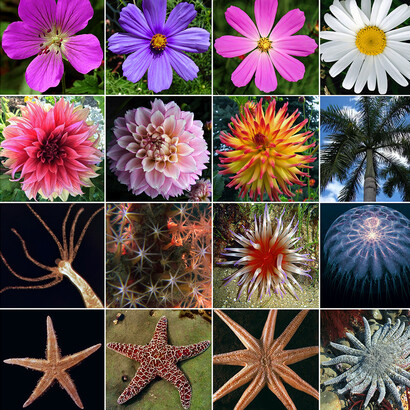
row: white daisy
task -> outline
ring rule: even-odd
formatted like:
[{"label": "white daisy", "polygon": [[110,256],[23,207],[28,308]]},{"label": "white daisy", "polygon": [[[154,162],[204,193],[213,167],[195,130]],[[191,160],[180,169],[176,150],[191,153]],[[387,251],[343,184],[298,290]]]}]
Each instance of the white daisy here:
[{"label": "white daisy", "polygon": [[410,27],[395,28],[410,17],[410,6],[403,4],[389,13],[392,0],[375,0],[371,7],[371,0],[362,0],[360,9],[355,0],[349,0],[343,1],[335,0],[330,7],[331,14],[325,14],[324,19],[326,23],[333,31],[321,31],[321,38],[329,41],[321,45],[320,50],[323,61],[328,62],[336,61],[328,72],[333,78],[350,66],[342,85],[345,89],[350,89],[354,86],[354,93],[361,93],[367,81],[368,90],[374,91],[377,83],[379,93],[384,95],[387,91],[387,73],[399,84],[405,88],[408,84],[406,77],[410,80],[410,43],[405,42],[410,39]]}]

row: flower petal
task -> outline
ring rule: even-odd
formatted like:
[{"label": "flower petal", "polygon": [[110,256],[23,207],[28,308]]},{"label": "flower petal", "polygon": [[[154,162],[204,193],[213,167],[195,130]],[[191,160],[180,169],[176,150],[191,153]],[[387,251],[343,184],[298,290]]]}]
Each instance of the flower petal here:
[{"label": "flower petal", "polygon": [[277,0],[256,0],[254,9],[256,22],[257,26],[262,37],[267,37],[272,29],[276,15],[277,10],[278,2]]},{"label": "flower petal", "polygon": [[273,67],[273,64],[267,52],[262,52],[259,59],[256,71],[255,82],[256,87],[260,90],[267,93],[274,91],[277,87],[277,81],[275,71]]},{"label": "flower petal", "polygon": [[402,86],[405,87],[408,85],[408,81],[406,79],[401,73],[400,71],[403,71],[398,68],[398,67],[402,68],[401,67],[398,61],[397,62],[391,59],[390,56],[386,55],[384,55],[384,53],[379,55],[379,60],[382,66],[385,70],[393,79],[395,81]]},{"label": "flower petal", "polygon": [[23,22],[32,27],[44,32],[51,28],[55,22],[56,12],[56,4],[55,0],[21,0],[18,9],[18,13]]},{"label": "flower petal", "polygon": [[322,54],[322,60],[326,62],[330,62],[339,60],[349,52],[356,48],[353,42],[352,46],[345,42],[334,41],[330,41],[320,45],[320,51]]},{"label": "flower petal", "polygon": [[386,72],[381,63],[379,57],[381,56],[379,55],[374,58],[376,72],[377,80],[378,92],[381,94],[386,94],[388,85],[387,80],[387,76]]},{"label": "flower petal", "polygon": [[295,35],[288,37],[284,37],[276,41],[274,48],[286,54],[297,56],[301,56],[305,57],[311,54],[315,51],[318,46],[315,40],[306,35]]},{"label": "flower petal", "polygon": [[168,46],[178,51],[186,52],[201,53],[206,52],[210,45],[210,33],[203,29],[199,28],[189,28],[168,38]]},{"label": "flower petal", "polygon": [[401,41],[410,40],[410,27],[401,27],[403,28],[396,29],[391,31],[387,33],[386,34],[387,39],[390,40]]},{"label": "flower petal", "polygon": [[373,60],[369,57],[373,57],[371,56],[366,56],[354,86],[354,92],[357,93],[361,93],[371,73]]},{"label": "flower petal", "polygon": [[257,46],[257,42],[248,38],[244,37],[239,37],[227,35],[228,36],[223,36],[215,40],[215,48],[218,54],[226,58],[238,57],[239,56],[244,55],[255,49]]},{"label": "flower petal", "polygon": [[162,33],[165,22],[166,14],[166,0],[143,0],[142,5],[144,15],[149,26],[154,33]]},{"label": "flower petal", "polygon": [[379,28],[386,32],[400,25],[401,24],[410,17],[410,6],[403,4],[402,5],[398,7],[394,10],[386,17],[385,17],[381,23],[380,22]]},{"label": "flower petal", "polygon": [[141,47],[145,47],[149,45],[149,41],[146,39],[139,38],[127,33],[114,33],[108,40],[108,49],[112,52],[116,54],[129,54],[139,50]]},{"label": "flower petal", "polygon": [[148,88],[156,93],[167,89],[171,86],[172,82],[172,69],[166,52],[159,55],[155,55],[148,69]]},{"label": "flower petal", "polygon": [[247,85],[251,80],[256,70],[261,52],[259,50],[255,50],[245,58],[239,65],[232,74],[231,79],[235,86],[240,87]]},{"label": "flower petal", "polygon": [[79,72],[83,74],[87,73],[93,69],[97,68],[101,65],[103,54],[99,41],[93,34],[83,34],[68,38],[64,43],[62,47],[63,52],[72,66]]},{"label": "flower petal", "polygon": [[289,36],[295,33],[300,30],[303,26],[305,21],[305,17],[304,12],[298,9],[294,9],[285,14],[276,25],[273,30],[269,38],[275,40],[285,36]]},{"label": "flower petal", "polygon": [[384,0],[380,1],[380,6],[377,15],[376,19],[373,21],[371,22],[373,23],[378,26],[379,26],[381,22],[385,19],[388,14],[389,11],[392,3],[392,0]]},{"label": "flower petal", "polygon": [[355,58],[348,70],[345,78],[342,84],[342,86],[346,89],[350,90],[353,86],[357,80],[358,76],[364,60],[365,59],[365,55],[361,53],[359,53]]},{"label": "flower petal", "polygon": [[57,25],[60,27],[62,32],[67,34],[71,36],[79,31],[83,29],[87,26],[88,22],[93,16],[94,12],[89,0],[58,0],[57,5],[57,12],[56,17]]},{"label": "flower petal", "polygon": [[26,71],[26,80],[29,87],[36,91],[43,92],[50,88],[58,85],[62,77],[64,70],[61,53],[49,52],[50,53],[38,55],[29,65]]},{"label": "flower petal", "polygon": [[351,30],[355,32],[362,27],[358,27],[352,17],[340,3],[338,0],[335,0],[333,4],[329,8],[333,15],[345,26]]},{"label": "flower petal", "polygon": [[140,38],[151,40],[154,34],[150,28],[143,13],[138,7],[131,3],[124,7],[121,11],[119,21],[120,26],[126,31]]},{"label": "flower petal", "polygon": [[337,61],[329,70],[329,74],[333,77],[337,76],[339,74],[353,62],[355,58],[357,58],[360,53],[356,48],[354,48]]},{"label": "flower petal", "polygon": [[228,24],[241,34],[251,39],[258,41],[260,37],[257,29],[254,23],[248,15],[244,11],[239,8],[234,6],[230,6],[225,13],[226,21],[227,19]]},{"label": "flower petal", "polygon": [[174,9],[171,11],[167,20],[164,27],[164,34],[168,37],[172,36],[177,33],[182,31],[187,28],[190,22],[195,18],[197,13],[193,4],[183,2],[176,5]]},{"label": "flower petal", "polygon": [[145,178],[147,182],[151,187],[155,189],[159,189],[161,187],[165,180],[165,175],[161,172],[156,171],[158,170],[153,169],[152,171],[148,172],[146,172],[145,177]]},{"label": "flower petal", "polygon": [[3,35],[2,44],[3,49],[9,58],[14,59],[22,59],[33,56],[39,52],[43,39],[38,37],[39,32],[40,31],[20,21],[9,24]]},{"label": "flower petal", "polygon": [[166,53],[168,56],[170,63],[172,67],[178,75],[186,81],[191,81],[196,78],[197,78],[197,74],[199,70],[198,66],[188,57],[184,54],[180,52],[176,51],[171,48],[167,48]]},{"label": "flower petal", "polygon": [[274,66],[282,77],[288,81],[295,82],[303,78],[305,72],[305,68],[303,64],[298,60],[288,55],[282,53],[278,51],[270,51],[269,53],[272,60]]},{"label": "flower petal", "polygon": [[135,52],[128,56],[123,64],[123,72],[125,77],[130,81],[135,83],[139,81],[145,73],[150,65],[153,59],[153,54],[150,50],[149,46],[144,47],[146,48],[141,48]]},{"label": "flower petal", "polygon": [[405,77],[410,78],[410,62],[400,54],[394,50],[389,47],[386,47],[384,51],[385,52],[380,55],[383,56],[382,61],[383,64],[383,59],[387,60],[397,68]]},{"label": "flower petal", "polygon": [[341,32],[353,35],[355,35],[355,33],[351,28],[347,27],[343,24],[337,19],[327,12],[324,17],[324,19],[326,23],[332,30]]}]

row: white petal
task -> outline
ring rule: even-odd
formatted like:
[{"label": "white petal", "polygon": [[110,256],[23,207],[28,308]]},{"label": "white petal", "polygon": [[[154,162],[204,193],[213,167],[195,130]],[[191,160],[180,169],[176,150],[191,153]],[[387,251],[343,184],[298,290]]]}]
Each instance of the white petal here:
[{"label": "white petal", "polygon": [[376,25],[379,26],[381,22],[385,19],[389,11],[391,6],[392,0],[383,0],[381,3],[375,22]]},{"label": "white petal", "polygon": [[393,11],[386,17],[383,19],[379,26],[379,28],[386,32],[396,27],[402,23],[408,18],[410,17],[410,6],[408,6],[404,4],[402,4],[402,5],[398,7]]},{"label": "white petal", "polygon": [[334,77],[339,74],[355,60],[355,58],[358,58],[360,53],[357,49],[353,49],[348,53],[344,56],[336,63],[330,68],[329,73],[332,77]]},{"label": "white petal", "polygon": [[335,17],[345,26],[352,30],[352,31],[357,32],[361,27],[357,26],[353,19],[342,5],[340,5],[339,1],[335,0],[333,5],[330,6],[330,10]]},{"label": "white petal", "polygon": [[365,16],[364,15],[365,20],[363,20],[362,16],[363,16],[360,12],[356,2],[355,0],[347,0],[346,4],[355,22],[358,26],[362,27],[369,24],[369,19]]},{"label": "white petal", "polygon": [[376,71],[374,59],[374,56],[368,56],[368,57],[370,61],[370,71],[369,76],[367,81],[368,87],[368,88],[370,91],[374,91],[376,86]]},{"label": "white petal", "polygon": [[396,29],[386,33],[386,36],[387,40],[392,40],[401,41],[410,40],[410,27],[404,27],[402,28]]},{"label": "white petal", "polygon": [[410,78],[410,62],[401,55],[388,47],[387,46],[382,54],[382,55],[388,59],[402,74],[408,78]]},{"label": "white petal", "polygon": [[365,58],[356,82],[354,88],[354,92],[356,93],[360,93],[363,89],[367,81],[370,74],[372,61],[369,57],[371,56],[366,56]]},{"label": "white petal", "polygon": [[[410,60],[410,43],[406,43],[392,40],[388,42],[388,47],[396,51],[404,57]],[[323,47],[324,46],[321,46],[321,50]]]},{"label": "white petal", "polygon": [[343,41],[350,42],[355,41],[355,35],[353,35],[345,33],[337,32],[325,31],[321,31],[320,33],[320,37],[321,39],[332,40]]},{"label": "white petal", "polygon": [[325,43],[320,46],[320,50],[322,54],[322,60],[326,62],[330,62],[339,60],[341,58],[345,55],[352,50],[356,48],[354,44],[355,43],[349,44],[345,42],[331,41],[326,43]]},{"label": "white petal", "polygon": [[355,35],[355,33],[350,29],[345,26],[338,20],[330,14],[328,13],[324,15],[324,19],[327,25],[333,30],[339,32],[347,33],[348,34]]},{"label": "white petal", "polygon": [[375,0],[372,9],[370,19],[370,24],[374,26],[378,15],[378,13],[382,4],[382,2],[385,0]]},{"label": "white petal", "polygon": [[350,67],[342,84],[342,86],[346,89],[351,89],[357,80],[361,67],[365,57],[365,55],[361,53],[359,53],[359,54],[354,60]]},{"label": "white petal", "polygon": [[362,0],[361,3],[361,9],[362,11],[366,16],[369,20],[371,13],[371,4],[370,0]]},{"label": "white petal", "polygon": [[386,94],[387,90],[387,77],[386,72],[382,65],[380,61],[380,55],[376,56],[375,56],[374,60],[375,64],[377,80],[378,90],[380,94]]},{"label": "white petal", "polygon": [[393,79],[395,81],[399,84],[404,87],[408,85],[408,83],[404,76],[403,76],[395,65],[391,62],[384,53],[379,56],[380,63],[385,70]]}]

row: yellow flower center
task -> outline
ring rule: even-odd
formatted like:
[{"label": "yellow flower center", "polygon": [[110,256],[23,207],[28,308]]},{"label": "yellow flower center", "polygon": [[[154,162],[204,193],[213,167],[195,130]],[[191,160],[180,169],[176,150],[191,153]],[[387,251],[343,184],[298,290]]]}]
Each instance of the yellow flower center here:
[{"label": "yellow flower center", "polygon": [[167,40],[165,36],[161,34],[155,34],[152,38],[150,44],[152,50],[158,52],[163,51],[165,48],[167,44]]},{"label": "yellow flower center", "polygon": [[268,52],[268,50],[272,48],[272,41],[265,37],[266,38],[260,38],[258,42],[258,46],[257,46],[260,51],[264,52]]},{"label": "yellow flower center", "polygon": [[367,55],[376,55],[381,54],[384,50],[386,46],[386,36],[383,30],[375,26],[366,26],[360,30],[357,34],[356,39],[356,45],[360,52]]}]

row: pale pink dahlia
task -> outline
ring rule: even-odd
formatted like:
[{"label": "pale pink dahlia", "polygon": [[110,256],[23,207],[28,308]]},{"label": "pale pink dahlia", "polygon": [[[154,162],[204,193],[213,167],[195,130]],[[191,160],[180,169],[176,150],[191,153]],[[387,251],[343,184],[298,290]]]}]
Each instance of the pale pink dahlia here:
[{"label": "pale pink dahlia", "polygon": [[125,184],[135,195],[145,193],[153,198],[160,195],[166,198],[177,196],[182,194],[184,190],[189,190],[199,177],[209,161],[209,153],[206,142],[203,137],[203,122],[194,119],[194,114],[187,111],[182,111],[174,101],[167,104],[156,98],[151,104],[151,109],[142,107],[128,111],[125,116],[116,119],[113,131],[115,138],[107,154],[111,161],[111,169],[121,183]]},{"label": "pale pink dahlia", "polygon": [[194,186],[193,186],[188,194],[188,197],[189,201],[194,202],[210,202],[210,200],[212,192],[212,185],[209,179],[199,179]]},{"label": "pale pink dahlia", "polygon": [[77,107],[61,98],[54,107],[37,103],[28,102],[26,107],[21,108],[21,117],[14,117],[9,120],[10,124],[4,129],[3,134],[5,138],[1,145],[0,156],[8,158],[2,164],[9,169],[8,173],[17,181],[22,181],[22,188],[29,199],[36,199],[37,194],[50,200],[57,197],[67,201],[68,195],[74,196],[83,194],[82,187],[88,187],[93,185],[90,179],[98,176],[96,171],[103,155],[101,151],[97,148],[98,138],[94,138],[98,126],[89,125],[86,121],[89,110]]}]

